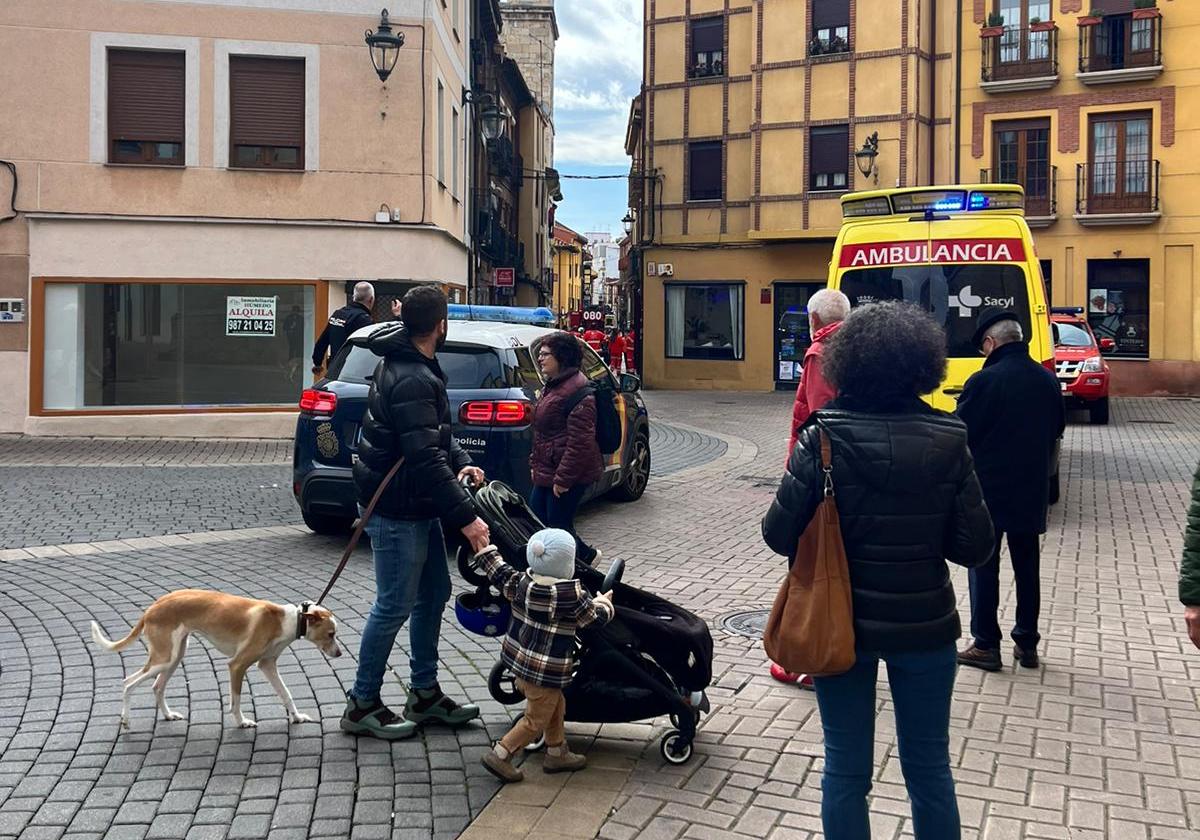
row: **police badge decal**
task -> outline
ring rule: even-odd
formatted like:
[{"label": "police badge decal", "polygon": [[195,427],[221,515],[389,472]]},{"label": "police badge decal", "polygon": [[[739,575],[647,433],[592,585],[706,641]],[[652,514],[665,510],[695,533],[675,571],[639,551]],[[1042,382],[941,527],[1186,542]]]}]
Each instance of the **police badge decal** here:
[{"label": "police badge decal", "polygon": [[325,422],[317,425],[317,437],[316,439],[317,447],[321,455],[327,459],[335,457],[339,451],[339,443],[331,423]]}]

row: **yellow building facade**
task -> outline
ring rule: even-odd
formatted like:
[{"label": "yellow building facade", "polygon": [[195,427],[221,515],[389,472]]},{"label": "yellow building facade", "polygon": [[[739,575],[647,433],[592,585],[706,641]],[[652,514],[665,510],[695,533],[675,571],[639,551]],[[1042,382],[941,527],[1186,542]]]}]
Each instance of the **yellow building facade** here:
[{"label": "yellow building facade", "polygon": [[553,309],[556,315],[565,322],[568,312],[580,310],[582,305],[583,264],[587,241],[585,237],[561,223],[555,223],[552,240],[553,262]]},{"label": "yellow building facade", "polygon": [[1113,364],[1117,392],[1200,392],[1200,335],[1192,183],[1198,175],[1187,156],[1194,109],[1189,107],[1196,60],[1187,58],[1185,36],[1200,23],[1200,5],[1164,0],[1151,10],[1131,0],[1067,0],[821,0],[646,0],[644,89],[632,108],[626,146],[633,159],[631,189],[646,380],[653,387],[749,389],[793,388],[807,341],[806,299],[824,284],[840,216],[839,196],[856,189],[986,180],[1022,183],[1028,191],[1031,223],[1054,305],[1089,307],[1094,329],[1119,341]]}]

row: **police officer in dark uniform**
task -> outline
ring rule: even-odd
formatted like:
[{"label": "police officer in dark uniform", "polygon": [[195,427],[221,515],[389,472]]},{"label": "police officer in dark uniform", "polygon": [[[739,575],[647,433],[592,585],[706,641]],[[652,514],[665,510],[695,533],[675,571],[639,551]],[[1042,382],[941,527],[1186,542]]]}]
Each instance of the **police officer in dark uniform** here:
[{"label": "police officer in dark uniform", "polygon": [[327,359],[336,356],[345,342],[356,330],[374,323],[372,314],[375,298],[374,288],[370,282],[359,282],[354,289],[352,302],[332,313],[324,330],[315,344],[312,357],[314,373],[319,373],[325,366]]}]

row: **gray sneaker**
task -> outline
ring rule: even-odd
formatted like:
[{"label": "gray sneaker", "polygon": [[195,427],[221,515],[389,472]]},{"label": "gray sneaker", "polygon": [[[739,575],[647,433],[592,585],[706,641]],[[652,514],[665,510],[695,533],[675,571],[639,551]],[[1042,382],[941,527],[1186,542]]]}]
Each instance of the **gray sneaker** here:
[{"label": "gray sneaker", "polygon": [[380,701],[365,702],[348,695],[346,709],[340,721],[340,728],[345,732],[356,735],[364,735],[384,740],[400,740],[412,737],[417,732],[417,724],[402,718],[393,712]]}]

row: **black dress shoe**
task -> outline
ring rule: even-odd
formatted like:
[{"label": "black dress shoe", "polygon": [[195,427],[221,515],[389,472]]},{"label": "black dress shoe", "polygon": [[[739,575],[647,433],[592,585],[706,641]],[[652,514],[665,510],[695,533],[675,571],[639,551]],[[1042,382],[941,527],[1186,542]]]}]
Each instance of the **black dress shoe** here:
[{"label": "black dress shoe", "polygon": [[994,649],[990,650],[980,649],[974,644],[967,649],[957,654],[957,660],[959,664],[987,671],[1000,671],[1003,666],[999,650]]},{"label": "black dress shoe", "polygon": [[1035,669],[1039,667],[1040,663],[1039,657],[1036,648],[1032,650],[1026,650],[1018,646],[1014,646],[1014,656],[1021,667],[1029,669]]}]

